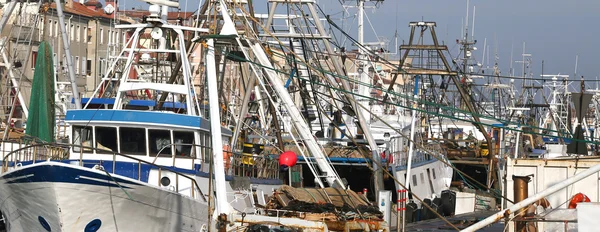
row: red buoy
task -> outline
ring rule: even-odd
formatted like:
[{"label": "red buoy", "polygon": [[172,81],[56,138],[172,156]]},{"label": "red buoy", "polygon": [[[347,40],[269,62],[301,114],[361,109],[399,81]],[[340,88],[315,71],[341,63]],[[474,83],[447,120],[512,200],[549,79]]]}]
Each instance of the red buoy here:
[{"label": "red buoy", "polygon": [[571,199],[568,208],[570,209],[574,209],[576,208],[578,203],[583,202],[589,202],[591,201],[585,194],[581,193],[576,193]]},{"label": "red buoy", "polygon": [[291,151],[285,151],[287,152],[283,152],[279,157],[279,165],[284,168],[288,168],[293,166],[295,165],[297,161],[297,157],[295,153]]}]

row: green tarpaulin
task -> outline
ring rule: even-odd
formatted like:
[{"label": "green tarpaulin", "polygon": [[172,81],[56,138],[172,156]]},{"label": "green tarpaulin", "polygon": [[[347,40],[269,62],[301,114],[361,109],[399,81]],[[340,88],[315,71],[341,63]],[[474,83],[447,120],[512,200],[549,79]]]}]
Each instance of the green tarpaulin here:
[{"label": "green tarpaulin", "polygon": [[55,96],[54,83],[54,74],[52,54],[53,54],[52,49],[48,42],[44,41],[39,44],[38,55],[36,61],[32,88],[26,130],[26,134],[46,142],[54,142],[55,140],[54,134],[55,122],[55,104],[54,100]]}]

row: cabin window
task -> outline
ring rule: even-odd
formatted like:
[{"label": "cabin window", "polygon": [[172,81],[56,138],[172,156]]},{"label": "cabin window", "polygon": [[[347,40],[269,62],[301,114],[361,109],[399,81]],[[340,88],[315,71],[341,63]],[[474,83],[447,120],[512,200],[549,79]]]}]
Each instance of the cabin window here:
[{"label": "cabin window", "polygon": [[194,133],[192,132],[186,132],[174,131],[173,134],[174,140],[175,153],[177,157],[193,157],[192,155],[194,141]]},{"label": "cabin window", "polygon": [[166,157],[170,157],[172,156],[171,149],[169,149],[169,148],[171,144],[171,138],[170,131],[166,130],[148,130],[149,138],[149,144],[150,154],[153,156],[157,155],[160,156]]},{"label": "cabin window", "polygon": [[208,135],[210,134],[201,134],[201,139],[202,143],[201,146],[203,154],[204,162],[207,163],[211,160],[210,157],[212,155],[211,150],[211,146],[212,142],[211,141],[211,137]]},{"label": "cabin window", "polygon": [[117,130],[116,128],[108,127],[97,127],[99,126],[95,127],[95,134],[96,143],[97,153],[107,153],[116,152],[118,151],[117,140]]},{"label": "cabin window", "polygon": [[415,186],[416,188],[417,184],[417,179],[416,175],[412,175],[413,186]]},{"label": "cabin window", "polygon": [[[87,127],[79,126],[73,126],[73,144],[85,147],[92,147],[92,127],[88,126]],[[77,152],[81,151],[79,146],[77,146],[72,149]],[[84,151],[88,152],[92,150],[88,148],[84,148]]]},{"label": "cabin window", "polygon": [[435,169],[432,169],[433,180],[434,179],[436,179],[436,176]]},{"label": "cabin window", "polygon": [[146,155],[145,136],[145,129],[141,128],[130,128],[122,127],[119,129],[120,141],[120,149],[121,153],[135,154],[140,155]]},{"label": "cabin window", "polygon": [[420,176],[421,184],[424,184],[424,174],[422,173],[420,173]]}]

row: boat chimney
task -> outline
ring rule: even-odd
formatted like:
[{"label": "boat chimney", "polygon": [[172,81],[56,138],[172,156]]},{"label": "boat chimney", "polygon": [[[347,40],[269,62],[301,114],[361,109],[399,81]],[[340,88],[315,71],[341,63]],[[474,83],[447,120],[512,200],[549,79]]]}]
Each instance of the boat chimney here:
[{"label": "boat chimney", "polygon": [[[514,204],[515,204],[522,201],[527,198],[528,198],[528,184],[530,181],[533,174],[532,175],[524,176],[519,176],[513,175],[512,177],[513,181],[514,197]],[[520,222],[516,220],[516,226],[515,231],[522,231],[522,229],[526,227],[526,222]],[[515,212],[515,215],[517,215],[517,217],[521,217],[525,214],[526,207]]]}]

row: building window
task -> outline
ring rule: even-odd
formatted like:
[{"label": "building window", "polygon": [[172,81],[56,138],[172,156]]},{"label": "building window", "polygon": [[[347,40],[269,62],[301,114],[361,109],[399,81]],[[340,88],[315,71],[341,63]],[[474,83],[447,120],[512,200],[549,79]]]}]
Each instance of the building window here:
[{"label": "building window", "polygon": [[35,68],[37,59],[38,53],[37,51],[32,51],[31,58],[31,66],[33,70]]},{"label": "building window", "polygon": [[104,76],[104,60],[102,57],[99,61],[99,66],[98,68],[100,69],[98,69],[101,76]]},{"label": "building window", "polygon": [[74,25],[70,25],[70,40],[73,41],[74,39],[75,32]]},{"label": "building window", "polygon": [[88,34],[87,31],[87,27],[83,27],[83,35],[82,42],[86,43],[87,41]]},{"label": "building window", "polygon": [[62,61],[60,65],[61,67],[61,71],[65,71],[67,69],[66,66],[67,64],[66,59],[67,61],[66,56],[67,55],[63,54]]},{"label": "building window", "polygon": [[104,40],[104,31],[102,27],[100,30],[100,43],[102,44]]},{"label": "building window", "polygon": [[40,41],[43,40],[44,33],[45,29],[46,25],[45,27],[44,21],[41,17],[38,23],[39,32],[38,33],[38,38]]},{"label": "building window", "polygon": [[76,41],[79,42],[80,42],[81,32],[79,24],[77,27],[76,34]]},{"label": "building window", "polygon": [[86,65],[86,73],[87,75],[91,75],[91,71],[92,61],[88,59]]},{"label": "building window", "polygon": [[49,20],[49,36],[53,36],[53,21],[51,20]]},{"label": "building window", "polygon": [[57,71],[59,70],[57,70],[58,66],[57,53],[53,53],[53,62],[54,70]]},{"label": "building window", "polygon": [[131,154],[146,155],[146,136],[144,128],[130,128],[123,127],[119,128],[120,152],[122,153]]},{"label": "building window", "polygon": [[76,56],[74,62],[75,73],[78,74],[79,72],[79,56]]},{"label": "building window", "polygon": [[54,36],[57,37],[59,33],[58,26],[58,22],[56,21],[54,21]]},{"label": "building window", "polygon": [[85,75],[86,73],[87,67],[86,69],[87,60],[85,56],[83,58],[82,56],[81,63],[81,75]]}]

